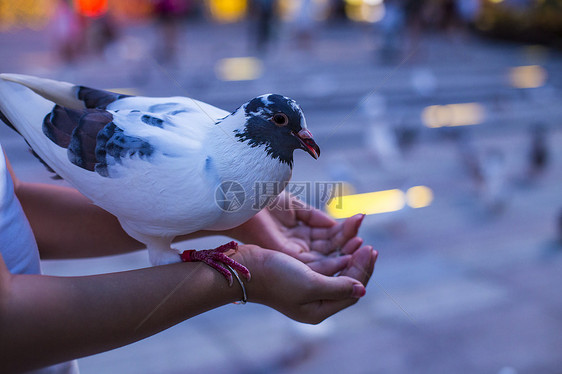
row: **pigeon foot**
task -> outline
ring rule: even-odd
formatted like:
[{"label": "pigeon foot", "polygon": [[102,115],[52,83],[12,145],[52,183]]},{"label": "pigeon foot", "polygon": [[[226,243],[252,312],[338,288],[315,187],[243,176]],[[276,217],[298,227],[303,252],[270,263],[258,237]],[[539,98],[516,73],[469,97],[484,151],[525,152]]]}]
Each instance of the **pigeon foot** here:
[{"label": "pigeon foot", "polygon": [[238,272],[249,281],[251,276],[249,271],[246,267],[230,258],[225,253],[233,249],[235,253],[238,248],[238,243],[232,241],[214,249],[204,250],[186,250],[180,254],[180,257],[183,262],[203,262],[216,270],[225,277],[231,286],[233,282],[233,274],[228,270],[227,266],[231,267]]},{"label": "pigeon foot", "polygon": [[164,265],[181,262],[182,261],[178,258],[179,252],[177,249],[171,248],[169,247],[165,249],[158,249],[158,247],[149,247],[149,257],[150,263],[154,266]]}]

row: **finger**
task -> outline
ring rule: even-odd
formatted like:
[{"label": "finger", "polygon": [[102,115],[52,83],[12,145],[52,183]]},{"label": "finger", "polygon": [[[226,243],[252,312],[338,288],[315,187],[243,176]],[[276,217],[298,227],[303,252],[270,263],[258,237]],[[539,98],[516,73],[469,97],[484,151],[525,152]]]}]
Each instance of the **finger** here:
[{"label": "finger", "polygon": [[353,237],[345,243],[341,249],[341,254],[346,254],[344,255],[352,254],[363,245],[363,239],[359,237]]},{"label": "finger", "polygon": [[295,209],[297,220],[302,221],[308,225],[312,227],[323,227],[328,228],[333,226],[337,224],[337,222],[325,213],[317,209],[313,208],[309,206],[306,206],[300,209]]},{"label": "finger", "polygon": [[323,227],[321,228],[315,227],[311,228],[310,235],[312,240],[316,240],[319,239],[321,240],[328,239],[332,238],[335,234],[333,233],[338,231],[337,227],[341,227],[341,224],[336,224],[335,226],[328,228]]},{"label": "finger", "polygon": [[325,256],[319,253],[312,251],[310,252],[305,252],[297,253],[293,256],[300,261],[308,265],[308,264],[319,261],[326,258]]},{"label": "finger", "polygon": [[312,262],[306,263],[310,268],[316,272],[328,276],[332,276],[346,268],[352,256],[348,255],[347,256],[327,257]]},{"label": "finger", "polygon": [[[338,249],[342,254],[352,254],[356,249],[360,247],[363,241],[359,238],[355,236],[357,233],[363,219],[364,215],[357,215],[329,229],[312,229],[311,234],[312,241],[311,248],[312,250],[316,250],[324,254],[329,254]],[[315,243],[318,239],[319,243]]]},{"label": "finger", "polygon": [[337,226],[331,228],[332,237],[333,236],[339,233],[343,233],[345,235],[351,236],[355,236],[364,217],[364,214],[357,214],[353,216],[346,219]]},{"label": "finger", "polygon": [[[374,269],[374,265],[378,256],[378,252],[374,251],[371,246],[363,246],[354,253],[349,260],[348,264],[338,277],[321,277],[320,280],[323,281],[324,288],[320,290],[317,294],[320,299],[327,300],[340,300],[352,297],[360,297],[364,295],[364,287],[367,283]],[[347,294],[343,291],[347,290]]]},{"label": "finger", "polygon": [[323,300],[309,303],[302,306],[304,312],[308,314],[309,320],[313,323],[318,323],[338,312],[356,303],[360,297],[364,296],[366,292],[365,286],[372,274],[378,253],[369,246],[364,246],[357,250],[353,255],[347,267],[341,272],[340,276],[327,278],[331,280],[336,280],[339,282],[334,282],[326,281],[326,284],[330,284],[324,291],[318,294],[323,296]]},{"label": "finger", "polygon": [[312,252],[313,251],[323,254],[328,254],[332,252],[333,252],[332,243],[330,240],[314,240],[311,244],[310,248]]},{"label": "finger", "polygon": [[346,276],[350,277],[359,281],[364,285],[366,285],[370,278],[374,269],[374,266],[378,256],[378,252],[373,250],[371,246],[364,246],[355,251],[348,265],[341,273],[342,276]]},{"label": "finger", "polygon": [[286,241],[283,248],[283,252],[287,253],[296,254],[310,251],[310,246],[307,240],[299,237],[294,237],[290,240]]},{"label": "finger", "polygon": [[312,229],[309,226],[301,224],[289,230],[291,234],[292,235],[290,236],[310,241],[312,233]]},{"label": "finger", "polygon": [[358,232],[360,226],[365,216],[364,214],[358,214],[346,219],[341,225],[341,227],[335,228],[337,227],[332,228],[333,246],[336,248],[340,248],[350,239],[356,236]]}]

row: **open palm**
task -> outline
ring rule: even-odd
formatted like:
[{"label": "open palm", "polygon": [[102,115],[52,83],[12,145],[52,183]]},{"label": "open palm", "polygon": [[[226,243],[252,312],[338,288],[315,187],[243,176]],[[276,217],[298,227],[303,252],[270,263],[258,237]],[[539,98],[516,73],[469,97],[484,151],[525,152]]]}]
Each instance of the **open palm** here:
[{"label": "open palm", "polygon": [[324,213],[305,204],[287,193],[282,193],[270,206],[262,210],[246,223],[236,229],[235,237],[242,241],[283,252],[306,263],[314,270],[323,274],[330,274],[342,269],[346,266],[350,256],[362,245],[363,240],[356,236],[364,216],[360,214],[351,217],[340,223],[337,222]]}]

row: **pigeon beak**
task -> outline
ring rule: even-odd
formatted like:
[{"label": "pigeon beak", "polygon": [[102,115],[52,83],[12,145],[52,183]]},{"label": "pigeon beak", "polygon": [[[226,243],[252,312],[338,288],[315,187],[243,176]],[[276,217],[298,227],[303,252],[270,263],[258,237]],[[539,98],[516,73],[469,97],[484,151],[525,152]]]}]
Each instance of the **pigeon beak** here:
[{"label": "pigeon beak", "polygon": [[301,143],[301,148],[310,154],[314,159],[318,159],[320,153],[320,149],[314,140],[311,132],[307,129],[303,129],[297,133],[298,134],[293,133]]}]

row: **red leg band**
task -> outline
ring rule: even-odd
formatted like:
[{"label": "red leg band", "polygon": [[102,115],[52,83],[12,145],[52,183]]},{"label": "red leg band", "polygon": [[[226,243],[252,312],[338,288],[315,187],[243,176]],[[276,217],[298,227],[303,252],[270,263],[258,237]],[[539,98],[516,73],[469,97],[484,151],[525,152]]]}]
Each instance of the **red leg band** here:
[{"label": "red leg band", "polygon": [[187,250],[183,251],[180,255],[181,260],[184,262],[192,262],[193,260],[192,254],[196,252],[196,250],[190,249],[192,250]]}]

